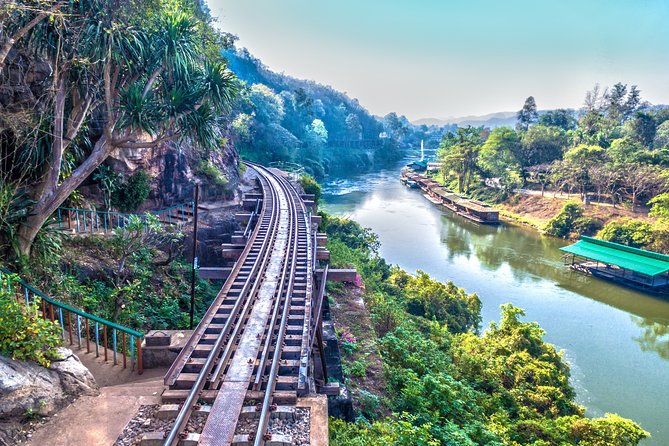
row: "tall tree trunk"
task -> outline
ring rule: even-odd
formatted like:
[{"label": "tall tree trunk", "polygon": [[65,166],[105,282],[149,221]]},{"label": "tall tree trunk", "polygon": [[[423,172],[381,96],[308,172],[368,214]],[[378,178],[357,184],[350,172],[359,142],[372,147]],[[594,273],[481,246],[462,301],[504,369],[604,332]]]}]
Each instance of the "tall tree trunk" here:
[{"label": "tall tree trunk", "polygon": [[[47,220],[70,195],[110,154],[112,147],[105,135],[102,135],[96,144],[90,156],[66,179],[59,185],[49,189],[45,189],[42,194],[30,215],[19,227],[18,234],[19,253],[24,256],[29,256],[34,241],[37,234]],[[52,165],[50,169],[56,168]]]},{"label": "tall tree trunk", "polygon": [[63,2],[59,2],[47,11],[38,14],[28,23],[7,39],[7,40],[0,48],[0,71],[4,66],[5,60],[11,50],[18,40],[25,36],[28,32],[42,21],[48,16],[57,12],[65,3]]}]

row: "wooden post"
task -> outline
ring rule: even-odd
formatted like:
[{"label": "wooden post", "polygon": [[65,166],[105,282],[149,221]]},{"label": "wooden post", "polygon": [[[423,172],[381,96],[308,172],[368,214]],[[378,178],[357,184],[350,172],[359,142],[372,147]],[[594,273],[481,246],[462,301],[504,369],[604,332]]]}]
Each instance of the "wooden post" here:
[{"label": "wooden post", "polygon": [[317,329],[316,337],[319,351],[319,355],[321,359],[321,365],[323,373],[323,380],[327,385],[328,379],[327,364],[324,350],[323,337],[322,328],[322,324],[319,324],[319,328],[318,326]]},{"label": "wooden post", "polygon": [[72,325],[71,322],[71,313],[69,310],[67,313],[67,320],[69,335],[69,340],[71,346],[73,343]]},{"label": "wooden post", "polygon": [[103,336],[104,350],[104,354],[105,362],[107,362],[108,358],[107,338],[107,326],[105,325],[103,325]]},{"label": "wooden post", "polygon": [[143,374],[142,355],[142,351],[141,344],[142,340],[140,337],[136,337],[137,352],[137,356],[138,374]]},{"label": "wooden post", "polygon": [[127,366],[126,344],[126,336],[125,332],[122,332],[122,336],[123,354],[123,368],[125,369]]},{"label": "wooden post", "polygon": [[89,332],[89,325],[88,318],[85,318],[85,331],[86,331],[85,335],[86,339],[86,343],[87,353],[90,353],[90,349]]}]

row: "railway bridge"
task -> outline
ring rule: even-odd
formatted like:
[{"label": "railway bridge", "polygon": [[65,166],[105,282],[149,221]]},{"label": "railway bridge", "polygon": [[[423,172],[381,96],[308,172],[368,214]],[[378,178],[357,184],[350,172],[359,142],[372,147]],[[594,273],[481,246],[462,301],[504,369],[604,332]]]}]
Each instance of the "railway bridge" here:
[{"label": "railway bridge", "polygon": [[[221,290],[164,378],[166,388],[162,396],[162,411],[171,421],[168,429],[145,436],[145,444],[222,446],[235,445],[271,446],[295,444],[289,435],[272,433],[268,429],[272,418],[291,417],[299,397],[319,392],[326,393],[333,391],[328,385],[322,338],[321,312],[328,268],[319,268],[319,260],[328,260],[324,236],[315,232],[320,218],[313,214],[313,197],[300,195],[288,180],[276,171],[251,163],[246,164],[255,171],[261,194],[246,194],[244,204],[250,212],[240,214],[247,227],[233,236],[233,244],[223,248],[237,258]],[[194,417],[207,417],[196,430],[192,426]]]}]

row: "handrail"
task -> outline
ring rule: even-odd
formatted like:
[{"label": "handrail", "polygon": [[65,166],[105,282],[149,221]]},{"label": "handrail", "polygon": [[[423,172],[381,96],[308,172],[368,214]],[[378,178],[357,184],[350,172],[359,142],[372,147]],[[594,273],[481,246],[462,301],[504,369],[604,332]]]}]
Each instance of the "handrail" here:
[{"label": "handrail", "polygon": [[[36,303],[33,297],[37,296],[41,299],[42,315],[45,319],[49,318],[55,322],[54,308],[58,309],[58,322],[63,332],[63,337],[69,331],[70,346],[74,344],[72,314],[76,315],[76,333],[80,349],[82,345],[81,331],[84,327],[86,333],[85,340],[87,351],[90,352],[90,344],[91,338],[89,328],[89,321],[93,322],[95,333],[95,346],[96,356],[100,355],[99,349],[101,342],[104,352],[105,361],[107,361],[109,343],[107,337],[107,328],[111,329],[113,357],[114,364],[117,364],[117,332],[121,333],[122,339],[123,368],[126,368],[126,334],[130,336],[130,347],[131,363],[134,369],[135,363],[135,349],[137,353],[137,366],[139,375],[143,373],[141,340],[145,337],[142,333],[80,310],[69,305],[55,300],[31,285],[10,271],[0,267],[0,281],[3,274],[10,276],[16,276],[16,282],[22,286],[26,304]],[[100,340],[99,325],[102,325],[104,339]],[[84,319],[85,327],[81,326],[80,317]],[[47,304],[49,305],[50,315],[47,314]],[[31,292],[33,299],[31,303]]]},{"label": "handrail", "polygon": [[[99,231],[106,233],[116,228],[125,226],[131,217],[139,218],[142,222],[146,223],[146,217],[148,213],[159,218],[163,218],[167,217],[167,223],[171,224],[174,222],[181,225],[187,221],[186,212],[190,213],[194,211],[194,201],[192,200],[162,209],[149,211],[143,214],[133,213],[124,213],[112,211],[103,211],[95,209],[85,209],[79,208],[59,207],[56,212],[57,216],[57,223],[59,228],[63,228],[65,224],[71,229],[75,229],[77,233],[95,233]],[[63,213],[67,213],[67,219],[64,218]]]}]

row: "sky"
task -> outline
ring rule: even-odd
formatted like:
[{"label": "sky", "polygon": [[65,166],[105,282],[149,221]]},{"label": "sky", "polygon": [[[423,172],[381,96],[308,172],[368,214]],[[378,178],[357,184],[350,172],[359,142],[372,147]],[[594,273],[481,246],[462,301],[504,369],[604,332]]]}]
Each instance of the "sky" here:
[{"label": "sky", "polygon": [[456,117],[519,110],[527,96],[534,95],[539,109],[580,108],[586,92],[597,83],[606,87],[618,82],[638,85],[644,99],[656,104],[669,102],[669,0],[306,0],[208,0],[208,4],[221,29],[239,36],[237,46],[246,48],[272,70],[329,85],[353,97],[374,114],[381,116],[394,111],[411,119]]}]

